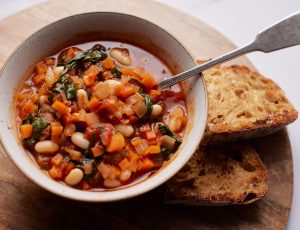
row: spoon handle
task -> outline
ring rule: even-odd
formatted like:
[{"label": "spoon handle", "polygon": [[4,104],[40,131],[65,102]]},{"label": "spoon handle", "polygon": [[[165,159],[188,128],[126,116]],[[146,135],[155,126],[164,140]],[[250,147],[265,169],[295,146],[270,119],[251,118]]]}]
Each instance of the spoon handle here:
[{"label": "spoon handle", "polygon": [[223,55],[191,69],[171,77],[163,79],[159,84],[160,88],[163,89],[171,87],[171,86],[189,78],[207,69],[216,65],[232,59],[241,55],[255,51],[261,51],[266,53],[274,51],[296,45],[300,45],[300,12],[298,12],[274,24],[269,27],[258,33],[254,41],[249,44]]}]

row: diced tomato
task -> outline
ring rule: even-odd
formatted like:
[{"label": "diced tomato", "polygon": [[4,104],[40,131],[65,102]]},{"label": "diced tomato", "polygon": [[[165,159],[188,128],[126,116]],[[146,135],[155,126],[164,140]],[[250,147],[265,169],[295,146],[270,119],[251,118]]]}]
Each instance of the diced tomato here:
[{"label": "diced tomato", "polygon": [[62,155],[58,153],[59,154],[57,154],[51,159],[51,163],[56,166],[58,167],[62,162],[63,160],[63,156]]},{"label": "diced tomato", "polygon": [[50,176],[54,179],[57,180],[58,180],[62,179],[63,175],[62,169],[54,165],[52,165],[51,169],[48,171]]},{"label": "diced tomato", "polygon": [[100,136],[102,142],[104,146],[107,146],[110,142],[113,134],[114,128],[110,123],[103,123],[105,124],[101,124],[101,128],[99,129],[101,129]]},{"label": "diced tomato", "polygon": [[30,100],[28,101],[27,101],[21,109],[19,115],[21,119],[25,119],[28,115],[30,113],[35,113],[37,109],[37,105],[35,104]]},{"label": "diced tomato", "polygon": [[83,180],[80,184],[82,189],[84,190],[88,190],[92,188],[90,184],[89,186],[89,183],[85,180]]}]

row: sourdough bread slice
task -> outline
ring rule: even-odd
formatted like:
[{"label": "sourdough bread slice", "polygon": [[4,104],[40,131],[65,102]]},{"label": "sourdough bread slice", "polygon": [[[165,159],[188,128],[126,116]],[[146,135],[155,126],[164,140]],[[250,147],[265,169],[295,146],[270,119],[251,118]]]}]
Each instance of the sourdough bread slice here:
[{"label": "sourdough bread slice", "polygon": [[209,146],[203,147],[197,151],[183,169],[167,182],[167,189],[165,199],[166,203],[173,204],[177,203],[195,205],[220,205],[247,204],[251,203],[263,197],[266,193],[268,189],[268,181],[267,172],[259,156],[251,146],[247,144],[243,144],[231,143],[232,144]]},{"label": "sourdough bread slice", "polygon": [[243,66],[232,66],[228,67],[218,67],[210,69],[204,72],[204,78],[207,86],[209,107],[207,125],[205,136],[203,143],[208,144],[220,143],[266,135],[274,132],[294,121],[297,117],[297,112],[278,85],[271,80]]}]

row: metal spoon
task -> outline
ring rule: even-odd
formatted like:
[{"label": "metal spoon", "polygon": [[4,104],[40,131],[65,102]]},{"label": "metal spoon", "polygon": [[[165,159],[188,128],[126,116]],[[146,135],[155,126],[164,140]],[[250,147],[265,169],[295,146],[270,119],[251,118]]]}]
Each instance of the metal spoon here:
[{"label": "metal spoon", "polygon": [[242,47],[232,51],[219,57],[198,66],[186,71],[171,77],[164,78],[159,84],[160,88],[163,89],[168,88],[175,84],[187,79],[209,68],[244,54],[249,53],[255,51],[261,51],[266,53],[274,51],[296,45],[300,44],[300,11],[299,11],[278,22],[274,24],[262,31],[258,33],[254,41]]}]

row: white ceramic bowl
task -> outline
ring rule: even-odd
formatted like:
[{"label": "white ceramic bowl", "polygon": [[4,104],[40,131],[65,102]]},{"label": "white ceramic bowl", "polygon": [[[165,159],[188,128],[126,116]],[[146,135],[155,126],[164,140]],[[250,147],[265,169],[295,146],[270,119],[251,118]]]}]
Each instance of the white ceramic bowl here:
[{"label": "white ceramic bowl", "polygon": [[0,122],[0,136],[1,142],[6,152],[21,171],[33,181],[42,187],[60,196],[77,200],[95,202],[105,202],[129,198],[146,192],[160,185],[165,182],[183,167],[195,151],[201,141],[205,129],[207,114],[207,96],[203,78],[199,75],[184,82],[184,89],[187,95],[188,122],[183,142],[179,149],[169,162],[158,171],[148,178],[133,185],[124,188],[102,192],[84,191],[69,187],[50,178],[45,172],[41,170],[22,146],[18,134],[15,121],[16,115],[14,97],[16,91],[33,70],[35,63],[69,45],[96,40],[119,40],[139,46],[151,52],[177,73],[195,66],[196,62],[192,56],[181,44],[178,40],[161,28],[156,25],[137,17],[118,13],[103,12],[76,15],[60,20],[45,27],[35,33],[23,42],[10,56],[2,69],[0,76],[0,101],[1,105]]}]

